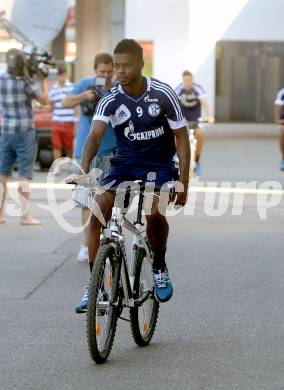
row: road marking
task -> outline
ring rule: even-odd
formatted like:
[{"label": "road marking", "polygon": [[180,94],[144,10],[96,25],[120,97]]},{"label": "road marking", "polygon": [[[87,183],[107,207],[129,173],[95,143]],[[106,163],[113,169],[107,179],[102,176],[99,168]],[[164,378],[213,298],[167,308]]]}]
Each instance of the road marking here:
[{"label": "road marking", "polygon": [[[253,188],[231,187],[218,187],[214,186],[210,187],[204,187],[194,186],[189,188],[189,192],[206,193],[217,193],[248,194],[256,194],[279,195],[284,195],[284,190],[274,189],[263,189]],[[45,190],[49,189],[60,190],[70,190],[75,189],[73,185],[62,183],[52,183],[34,182],[30,184],[31,189]],[[8,182],[8,188],[15,189],[17,188],[17,182]]]},{"label": "road marking", "polygon": [[246,194],[260,194],[275,195],[277,194],[284,195],[284,190],[266,189],[251,188],[233,187],[191,187],[189,192],[210,193],[226,193],[241,194],[239,193]]},{"label": "road marking", "polygon": [[[30,188],[33,189],[38,189],[43,190],[47,189],[64,190],[70,190],[74,189],[75,186],[73,185],[62,183],[49,183],[37,182],[33,182],[30,184]],[[12,182],[8,183],[8,188],[11,188],[16,189],[18,185],[18,183],[16,182]]]}]

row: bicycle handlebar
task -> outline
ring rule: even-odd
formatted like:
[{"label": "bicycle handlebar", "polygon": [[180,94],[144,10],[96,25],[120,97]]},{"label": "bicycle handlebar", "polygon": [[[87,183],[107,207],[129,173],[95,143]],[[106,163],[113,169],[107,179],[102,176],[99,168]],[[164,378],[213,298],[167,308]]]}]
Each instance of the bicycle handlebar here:
[{"label": "bicycle handlebar", "polygon": [[87,188],[91,190],[98,190],[96,191],[102,190],[106,190],[107,188],[99,184],[97,180],[97,177],[95,176],[91,173],[82,175],[77,174],[73,174],[69,176],[65,179],[65,183],[68,184],[72,184],[76,186],[81,186]]},{"label": "bicycle handlebar", "polygon": [[189,121],[188,120],[187,125],[189,129],[194,129],[198,127],[198,124],[207,124],[209,123],[207,119],[203,118],[199,118],[195,121]]},{"label": "bicycle handlebar", "polygon": [[[101,185],[97,180],[97,178],[94,174],[90,172],[90,173],[83,175],[73,174],[66,178],[65,181],[66,184],[72,184],[76,186],[81,186],[91,190],[104,193],[106,191],[111,190],[111,185],[114,183],[111,183],[105,186]],[[141,180],[134,180],[136,181],[132,182],[138,184],[139,188],[140,188],[140,192],[144,192],[146,183]],[[175,187],[173,184],[171,187],[170,182],[167,187],[170,193],[174,193],[175,191]],[[127,189],[128,188],[119,188],[115,187],[117,188],[112,188],[113,191],[120,191],[124,194]],[[155,187],[154,192],[159,190],[161,188]],[[131,190],[131,186],[129,186],[130,188]]]}]

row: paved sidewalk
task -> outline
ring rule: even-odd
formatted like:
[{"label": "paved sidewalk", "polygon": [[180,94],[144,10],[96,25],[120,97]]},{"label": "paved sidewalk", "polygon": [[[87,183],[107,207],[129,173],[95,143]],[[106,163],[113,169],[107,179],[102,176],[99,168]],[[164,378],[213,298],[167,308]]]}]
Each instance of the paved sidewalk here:
[{"label": "paved sidewalk", "polygon": [[[232,216],[232,196],[227,211],[221,217],[209,217],[204,210],[204,193],[197,193],[195,214],[191,216],[180,213],[175,217],[169,218],[170,228],[168,263],[175,290],[173,300],[161,307],[157,329],[151,345],[146,348],[137,348],[133,342],[128,324],[120,321],[113,350],[109,362],[101,366],[94,366],[88,355],[85,332],[85,316],[75,315],[74,306],[81,297],[82,287],[89,282],[88,264],[76,262],[76,257],[82,238],[82,234],[72,234],[62,229],[49,212],[40,208],[37,204],[47,204],[46,189],[34,189],[32,207],[35,216],[43,220],[44,226],[20,226],[18,217],[8,217],[6,225],[0,225],[0,390],[89,390],[94,389],[115,390],[253,390],[284,390],[284,326],[284,285],[283,238],[284,196],[278,205],[268,210],[268,219],[260,220],[257,210],[256,194],[246,195],[242,216]],[[275,126],[235,125],[215,125],[205,130],[206,140],[202,159],[203,169],[201,180],[219,183],[223,181],[257,181],[258,186],[266,180],[278,181],[284,188],[284,173],[279,171],[278,131]],[[66,214],[67,221],[74,226],[80,225],[80,210],[74,209]],[[70,190],[57,190],[59,204],[70,197]],[[46,182],[46,173],[36,172],[35,182]],[[225,201],[216,197],[216,204]],[[230,134],[225,130],[230,127]]]}]

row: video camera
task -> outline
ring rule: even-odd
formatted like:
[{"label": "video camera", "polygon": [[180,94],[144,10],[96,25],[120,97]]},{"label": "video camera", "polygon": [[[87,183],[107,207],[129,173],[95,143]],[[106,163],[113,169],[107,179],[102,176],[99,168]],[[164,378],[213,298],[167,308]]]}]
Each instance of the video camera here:
[{"label": "video camera", "polygon": [[106,85],[106,79],[103,77],[96,77],[96,80],[95,85],[91,86],[88,90],[91,90],[94,96],[94,101],[88,102],[82,104],[82,111],[85,116],[90,116],[94,115],[95,110],[99,100],[100,100],[103,95],[102,96],[101,87],[102,87]]},{"label": "video camera", "polygon": [[55,64],[54,60],[51,54],[47,52],[43,51],[41,52],[35,48],[30,49],[21,50],[17,49],[12,49],[7,52],[7,65],[8,73],[18,78],[22,78],[31,79],[36,76],[40,79],[44,78],[48,76],[48,72],[49,66],[54,66]]}]

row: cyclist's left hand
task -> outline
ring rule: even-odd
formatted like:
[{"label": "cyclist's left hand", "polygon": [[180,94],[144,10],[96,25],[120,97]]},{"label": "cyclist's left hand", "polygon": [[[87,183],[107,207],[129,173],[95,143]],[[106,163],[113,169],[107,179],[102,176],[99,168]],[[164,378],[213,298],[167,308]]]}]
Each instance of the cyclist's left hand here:
[{"label": "cyclist's left hand", "polygon": [[210,114],[207,118],[208,124],[213,124],[215,122],[215,118],[211,115]]},{"label": "cyclist's left hand", "polygon": [[187,201],[187,195],[188,185],[188,181],[183,181],[180,179],[181,180],[175,183],[175,187],[176,197],[174,205],[177,206],[181,206],[181,207],[185,206],[185,205]]}]

